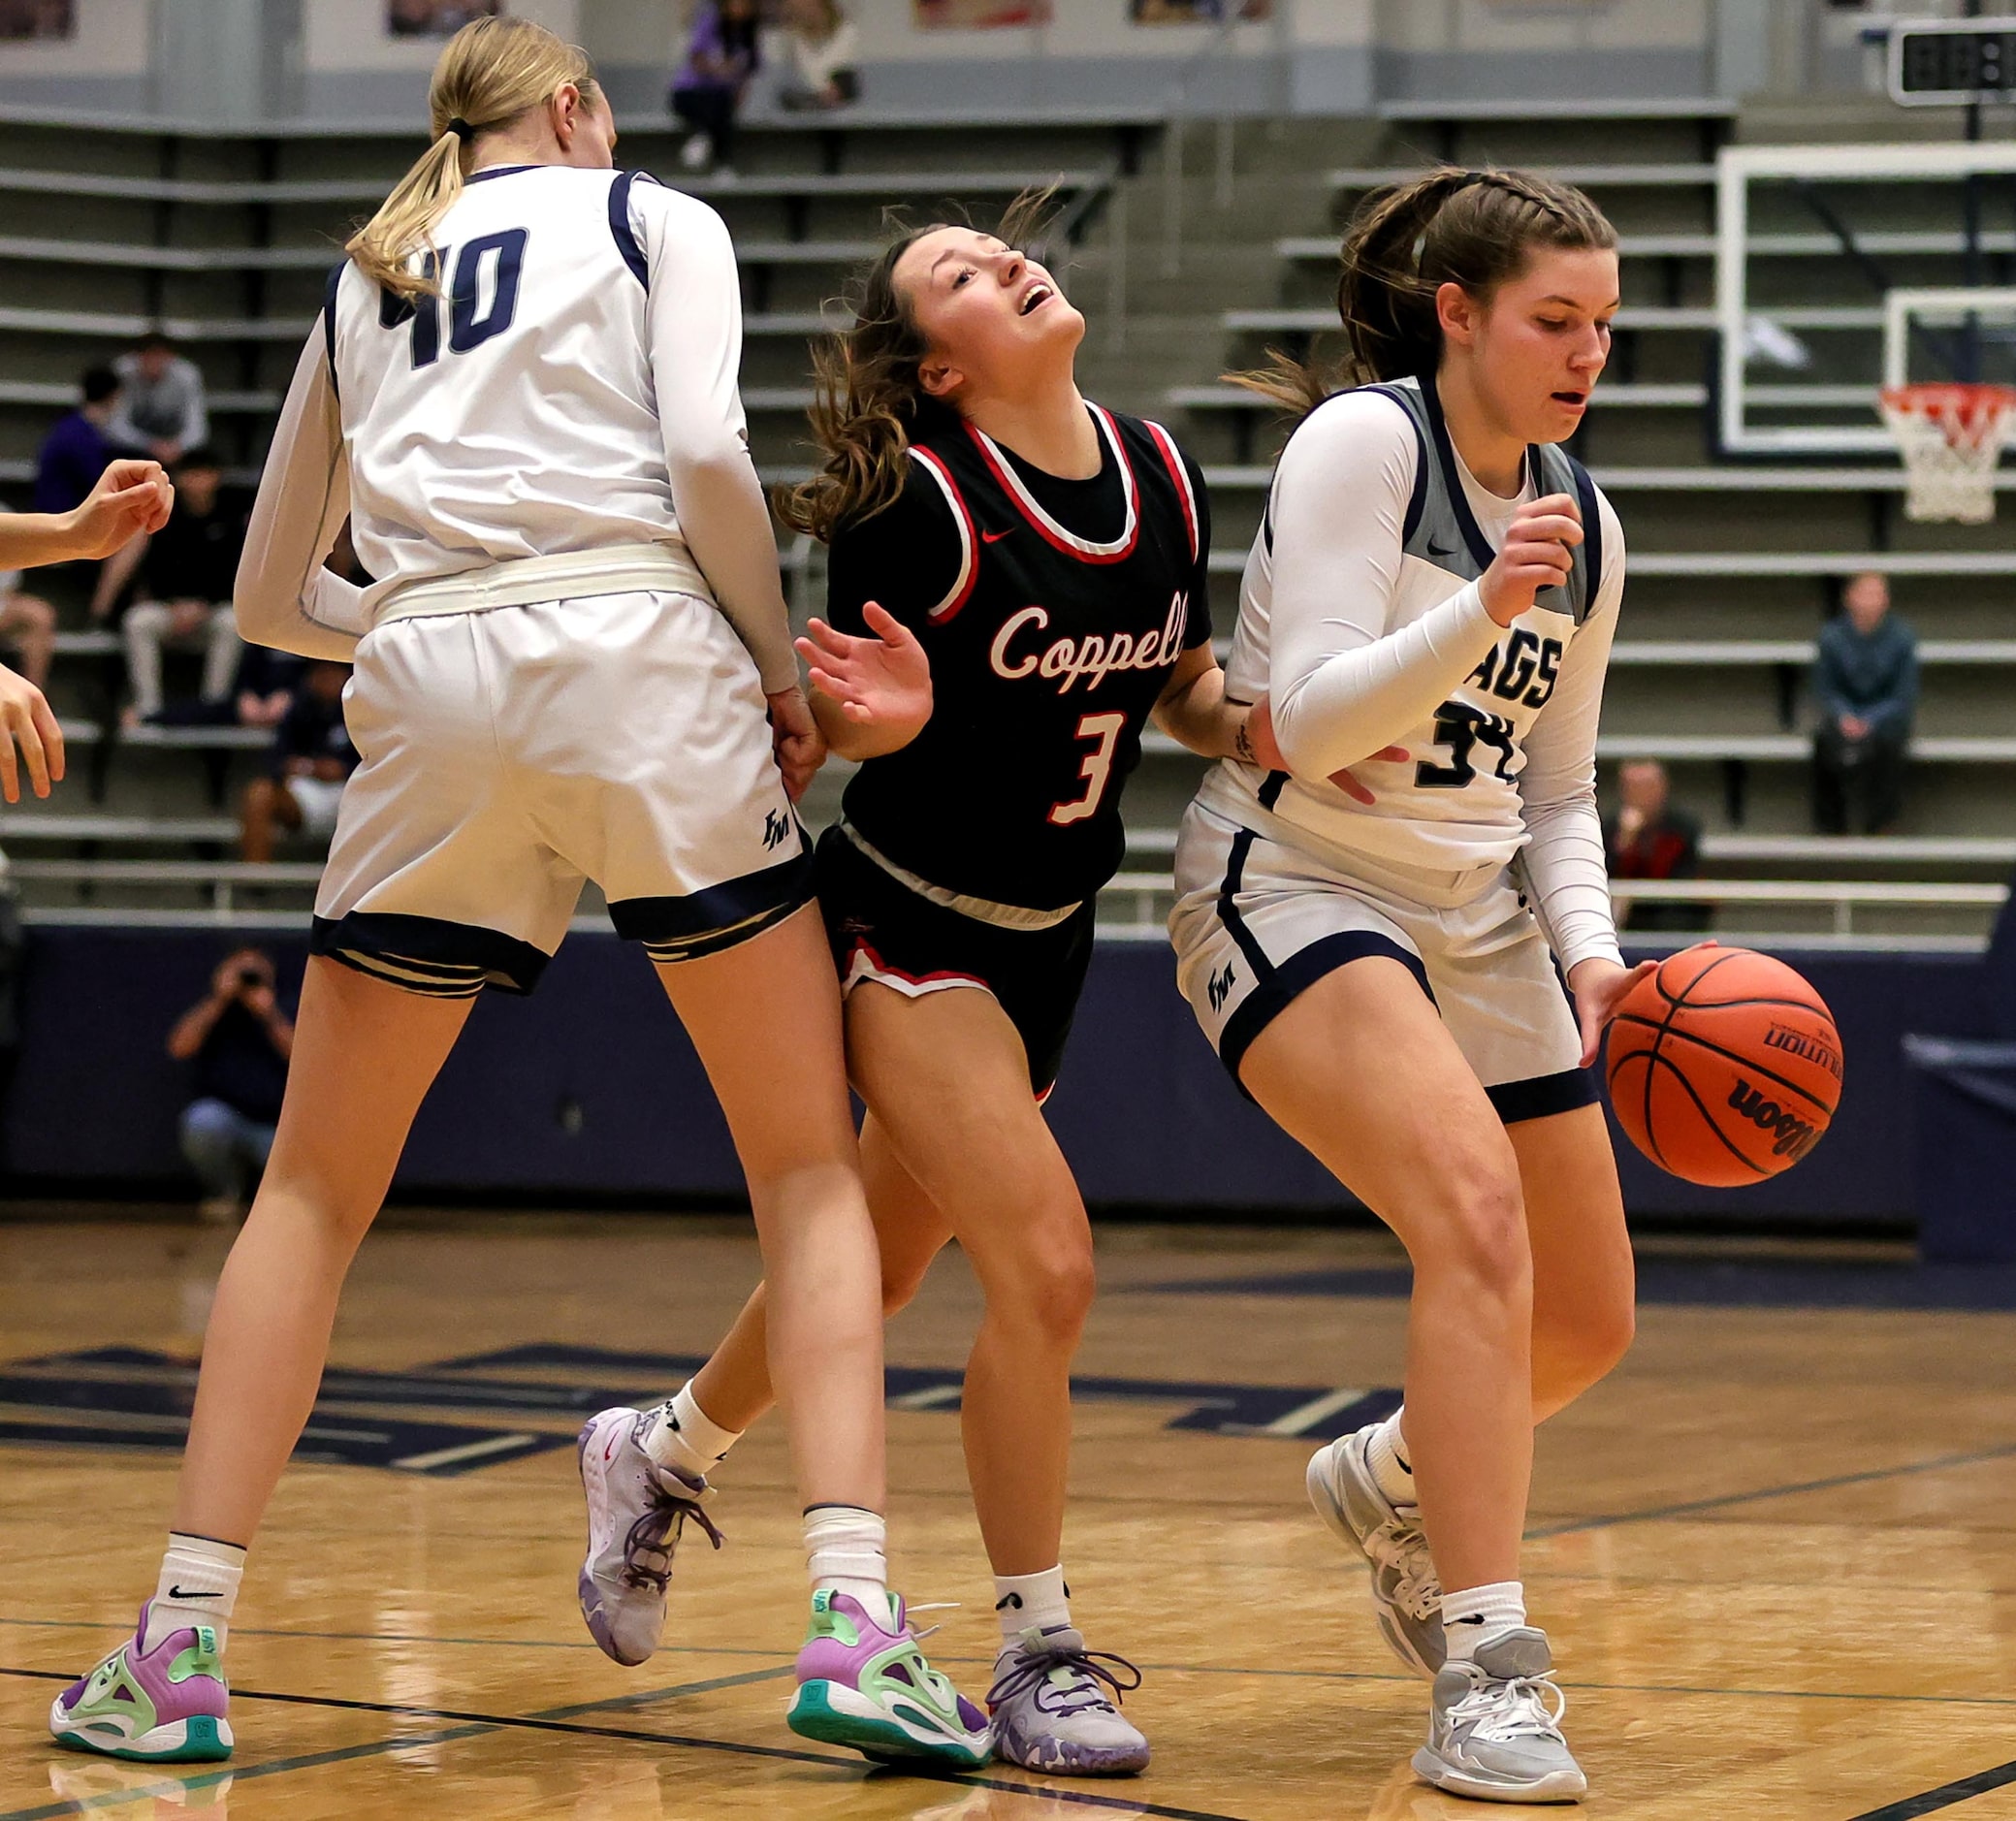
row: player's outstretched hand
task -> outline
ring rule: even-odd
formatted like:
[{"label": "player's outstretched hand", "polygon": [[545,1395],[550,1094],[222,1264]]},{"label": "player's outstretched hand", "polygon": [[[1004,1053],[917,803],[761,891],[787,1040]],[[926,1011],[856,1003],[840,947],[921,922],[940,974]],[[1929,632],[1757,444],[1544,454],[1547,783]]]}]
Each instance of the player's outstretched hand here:
[{"label": "player's outstretched hand", "polygon": [[1538,591],[1566,582],[1572,568],[1573,549],[1584,541],[1580,506],[1572,495],[1557,494],[1520,504],[1516,511],[1502,547],[1478,585],[1487,613],[1498,625],[1507,627],[1532,607]]},{"label": "player's outstretched hand", "polygon": [[773,751],[790,800],[796,804],[824,760],[828,750],[802,688],[794,687],[766,695],[767,714],[773,736]]},{"label": "player's outstretched hand", "polygon": [[121,459],[110,463],[89,495],[73,515],[75,543],[69,554],[74,559],[102,559],[119,550],[138,533],[159,530],[173,511],[174,488],[161,464],[151,460]]},{"label": "player's outstretched hand", "polygon": [[1657,969],[1657,960],[1648,960],[1629,969],[1604,958],[1591,957],[1578,963],[1569,975],[1583,1045],[1582,1068],[1591,1067],[1597,1059],[1605,1030],[1622,1001],[1638,983]]},{"label": "player's outstretched hand", "polygon": [[933,711],[933,688],[928,657],[913,632],[874,601],[865,604],[862,615],[874,637],[846,635],[817,618],[809,621],[809,636],[796,640],[796,648],[808,663],[813,687],[838,703],[848,721],[902,735],[899,746],[921,730]]},{"label": "player's outstretched hand", "polygon": [[18,803],[20,795],[16,748],[36,797],[47,798],[53,782],[60,782],[64,774],[65,753],[63,733],[42,691],[17,674],[0,666],[0,794],[8,804]]},{"label": "player's outstretched hand", "polygon": [[[1290,770],[1281,752],[1273,731],[1269,699],[1264,695],[1255,702],[1244,727],[1247,751],[1240,755],[1265,770],[1286,772]],[[1358,779],[1351,768],[1343,768],[1330,775],[1329,783],[1360,804],[1371,805],[1376,801],[1374,793]],[[1409,755],[1403,747],[1388,747],[1370,755],[1360,763],[1405,761]]]}]

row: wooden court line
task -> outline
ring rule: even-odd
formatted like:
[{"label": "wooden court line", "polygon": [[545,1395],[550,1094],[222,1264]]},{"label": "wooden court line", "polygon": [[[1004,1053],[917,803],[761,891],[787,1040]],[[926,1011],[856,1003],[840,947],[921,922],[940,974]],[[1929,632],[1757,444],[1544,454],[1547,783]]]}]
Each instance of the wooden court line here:
[{"label": "wooden court line", "polygon": [[2016,1443],[1988,1450],[1950,1454],[1889,1468],[1872,1470],[1602,1517],[1530,1527],[1523,1534],[1527,1542],[1686,1516],[1755,1502],[1939,1471],[2016,1456]]},{"label": "wooden court line", "polygon": [[[42,1821],[151,1800],[176,1789],[197,1789],[459,1741],[506,1730],[527,1730],[614,1740],[830,1767],[871,1774],[879,1768],[859,1758],[658,1732],[585,1725],[559,1716],[624,1708],[792,1674],[793,1665],[785,1664],[767,1670],[517,1716],[312,1696],[277,1691],[233,1690],[234,1698],[384,1715],[456,1721],[460,1725],[433,1733],[387,1740],[176,1779],[172,1783],[0,1813],[0,1821]],[[991,1777],[907,1766],[902,1771],[922,1779],[1173,1821],[1241,1821],[1237,1816]],[[75,1679],[60,1672],[0,1667],[0,1676],[64,1681]]]},{"label": "wooden court line", "polygon": [[1906,1821],[1965,1803],[1976,1797],[2016,1782],[2016,1761],[2012,1761],[1910,1798],[1851,1817],[1851,1821]]}]

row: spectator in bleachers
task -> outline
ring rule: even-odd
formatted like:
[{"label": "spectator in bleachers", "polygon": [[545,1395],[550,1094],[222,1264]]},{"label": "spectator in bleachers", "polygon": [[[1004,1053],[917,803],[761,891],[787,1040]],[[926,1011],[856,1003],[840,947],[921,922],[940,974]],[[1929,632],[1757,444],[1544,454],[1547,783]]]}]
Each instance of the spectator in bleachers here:
[{"label": "spectator in bleachers", "polygon": [[208,1221],[234,1221],[242,1214],[251,1181],[266,1166],[281,1106],[294,1036],[293,1024],[277,1001],[273,963],[264,952],[247,946],[226,957],[215,970],[209,994],[178,1020],[168,1039],[168,1053],[175,1061],[194,1063],[196,1096],[179,1118],[180,1149],[204,1188],[203,1214]]},{"label": "spectator in bleachers", "polygon": [[1890,585],[1880,572],[1862,572],[1850,578],[1843,591],[1841,612],[1822,625],[1812,682],[1820,718],[1814,740],[1813,807],[1815,825],[1821,833],[1841,834],[1885,832],[1899,816],[1918,686],[1916,636],[1907,623],[1890,614]]},{"label": "spectator in bleachers", "polygon": [[[19,672],[35,688],[46,690],[53,652],[56,621],[55,608],[48,601],[22,589],[20,570],[0,570],[0,643],[14,647]],[[11,509],[0,503],[0,514]]]},{"label": "spectator in bleachers", "polygon": [[685,66],[675,80],[670,96],[672,112],[689,130],[680,154],[683,167],[694,173],[732,159],[735,119],[748,85],[759,63],[757,8],[754,0],[700,0],[692,21]]},{"label": "spectator in bleachers", "polygon": [[[1604,825],[1607,867],[1612,879],[1688,879],[1698,876],[1700,827],[1692,816],[1671,805],[1669,777],[1659,760],[1642,759],[1625,762],[1619,775],[1620,809]],[[1632,902],[1619,926],[1635,930],[1690,931],[1709,927],[1709,907],[1703,904]]]},{"label": "spectator in bleachers", "polygon": [[[221,466],[206,447],[188,451],[171,470],[176,491],[176,505],[166,525],[152,535],[139,559],[142,579],[138,599],[125,615],[123,630],[132,698],[125,716],[129,726],[157,716],[163,710],[162,649],[198,649],[205,654],[202,698],[207,703],[228,702],[240,650],[232,606],[233,588],[246,531],[245,513],[220,502]],[[117,591],[102,585],[92,612],[107,617]],[[116,558],[107,574],[119,567]]]},{"label": "spectator in bleachers", "polygon": [[89,367],[80,376],[80,403],[52,426],[39,451],[33,499],[35,512],[53,514],[69,514],[88,498],[114,454],[107,436],[120,403],[120,382],[113,368],[100,365]]},{"label": "spectator in bleachers", "polygon": [[118,357],[112,365],[121,386],[120,404],[107,431],[112,442],[135,454],[147,455],[169,466],[208,439],[205,380],[195,363],[176,354],[170,338],[158,333],[144,336],[135,350]]},{"label": "spectator in bleachers", "polygon": [[237,669],[229,693],[220,698],[168,701],[152,719],[154,724],[181,726],[225,726],[276,728],[290,707],[305,671],[306,659],[261,646],[241,643]]},{"label": "spectator in bleachers", "polygon": [[343,785],[359,761],[344,721],[342,696],[350,672],[345,664],[320,659],[311,661],[277,727],[268,775],[247,786],[241,814],[241,857],[248,862],[270,862],[278,830],[327,837],[334,830]]},{"label": "spectator in bleachers", "polygon": [[836,0],[787,0],[784,16],[789,62],[778,96],[783,107],[794,111],[823,111],[848,104],[860,98],[856,33]]}]

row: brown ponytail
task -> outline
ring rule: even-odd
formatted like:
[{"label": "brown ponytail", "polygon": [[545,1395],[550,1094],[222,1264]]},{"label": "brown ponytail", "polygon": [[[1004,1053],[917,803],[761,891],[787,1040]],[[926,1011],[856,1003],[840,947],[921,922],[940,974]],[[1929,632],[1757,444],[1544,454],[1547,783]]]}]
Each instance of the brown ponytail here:
[{"label": "brown ponytail", "polygon": [[1435,299],[1441,283],[1454,282],[1481,301],[1522,271],[1534,248],[1607,249],[1616,247],[1616,233],[1597,206],[1581,190],[1517,170],[1438,168],[1407,183],[1369,195],[1356,210],[1343,239],[1335,299],[1350,353],[1335,369],[1271,350],[1268,367],[1224,377],[1301,416],[1342,386],[1432,374],[1440,362],[1442,338]]},{"label": "brown ponytail", "polygon": [[440,290],[436,278],[410,266],[413,254],[432,247],[432,229],[463,191],[477,133],[506,125],[530,109],[546,104],[562,85],[573,84],[591,106],[601,96],[588,53],[526,19],[496,16],[477,19],[462,27],[443,48],[433,71],[429,99],[432,142],[373,215],[348,241],[345,251],[370,282],[407,299]]},{"label": "brown ponytail", "polygon": [[[872,517],[895,502],[908,477],[907,452],[921,416],[945,408],[922,390],[918,370],[930,351],[907,300],[895,288],[894,272],[904,254],[920,239],[955,223],[936,222],[909,231],[890,243],[853,285],[852,323],[846,331],[822,337],[813,348],[815,398],[808,414],[816,442],[825,458],[819,471],[807,481],[776,492],[776,510],[786,525],[829,544],[841,525]],[[1011,202],[994,232],[1008,244],[1026,245],[1038,239],[1055,190],[1047,188],[1025,190]]]}]

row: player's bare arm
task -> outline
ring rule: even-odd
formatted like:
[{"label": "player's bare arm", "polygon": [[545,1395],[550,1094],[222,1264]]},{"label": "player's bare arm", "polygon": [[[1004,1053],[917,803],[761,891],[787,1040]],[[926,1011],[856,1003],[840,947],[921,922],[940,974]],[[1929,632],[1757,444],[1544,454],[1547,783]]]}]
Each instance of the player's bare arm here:
[{"label": "player's bare arm", "polygon": [[173,486],[159,463],[146,460],[119,460],[109,464],[89,495],[71,512],[56,514],[10,514],[0,522],[0,568],[22,568],[56,562],[106,558],[124,547],[135,535],[159,529],[169,517],[174,497]]}]

